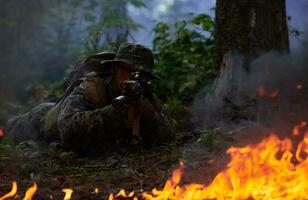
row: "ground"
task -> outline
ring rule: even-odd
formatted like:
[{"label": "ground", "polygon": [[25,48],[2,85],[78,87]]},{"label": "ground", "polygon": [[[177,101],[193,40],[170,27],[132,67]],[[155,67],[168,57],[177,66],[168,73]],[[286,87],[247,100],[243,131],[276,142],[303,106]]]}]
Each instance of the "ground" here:
[{"label": "ground", "polygon": [[[122,187],[128,190],[133,190],[137,191],[146,188],[152,188],[156,186],[161,186],[157,183],[163,184],[166,178],[171,173],[168,169],[173,161],[168,159],[175,159],[177,155],[173,158],[171,154],[167,149],[159,148],[152,150],[144,150],[137,152],[118,152],[103,158],[76,158],[69,153],[62,153],[51,155],[46,152],[42,153],[31,152],[25,153],[25,150],[16,149],[8,146],[2,146],[2,150],[6,147],[5,151],[10,151],[10,155],[6,158],[2,153],[1,160],[1,179],[0,192],[9,191],[11,186],[10,181],[17,180],[19,187],[20,194],[24,194],[25,189],[33,184],[34,180],[38,185],[39,189],[35,199],[48,199],[51,194],[56,199],[61,199],[64,194],[60,191],[64,188],[72,188],[74,191],[74,199],[96,199],[102,196],[107,196],[111,192],[117,192]],[[99,188],[100,192],[97,194],[93,193],[95,188]]]},{"label": "ground", "polygon": [[[64,188],[71,188],[74,190],[73,199],[107,199],[109,193],[117,193],[121,188],[138,193],[145,191],[150,191],[154,188],[162,188],[174,169],[178,166],[179,160],[183,160],[185,164],[185,174],[181,183],[195,182],[202,183],[209,183],[219,171],[225,167],[229,158],[225,152],[227,148],[235,142],[233,135],[229,133],[225,133],[215,130],[206,130],[196,133],[178,133],[176,144],[148,149],[124,149],[105,157],[97,158],[79,158],[69,152],[61,152],[52,147],[41,149],[35,142],[28,142],[17,146],[2,144],[0,146],[0,174],[1,178],[0,187],[0,196],[11,190],[11,182],[15,179],[18,183],[18,190],[19,198],[22,199],[27,188],[32,186],[35,181],[39,188],[34,199],[49,199],[51,195],[53,199],[63,199],[64,194],[61,190]],[[95,188],[99,189],[98,193],[94,192]]]}]

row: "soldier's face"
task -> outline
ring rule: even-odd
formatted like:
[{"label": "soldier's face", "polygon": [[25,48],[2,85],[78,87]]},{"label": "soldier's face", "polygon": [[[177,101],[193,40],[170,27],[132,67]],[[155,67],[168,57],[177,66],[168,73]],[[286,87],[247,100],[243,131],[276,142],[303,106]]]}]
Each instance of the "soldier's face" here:
[{"label": "soldier's face", "polygon": [[[129,69],[129,68],[117,66],[115,69],[115,76],[116,86],[118,91],[121,91],[125,88],[122,88],[123,86],[122,82],[126,80],[133,80],[133,72],[135,72]],[[151,80],[151,77],[148,75],[144,73],[140,72],[140,79],[147,81]]]}]

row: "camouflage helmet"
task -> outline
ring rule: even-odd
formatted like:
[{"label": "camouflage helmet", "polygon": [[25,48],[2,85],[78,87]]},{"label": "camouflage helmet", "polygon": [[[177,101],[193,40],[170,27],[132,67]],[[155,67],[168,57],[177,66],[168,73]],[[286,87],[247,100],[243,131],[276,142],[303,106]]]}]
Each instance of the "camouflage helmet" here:
[{"label": "camouflage helmet", "polygon": [[116,54],[116,58],[114,60],[110,60],[102,61],[103,66],[107,66],[105,67],[111,66],[112,62],[113,63],[125,64],[123,66],[127,67],[131,70],[144,72],[151,76],[154,79],[160,79],[159,77],[153,74],[154,62],[154,57],[152,51],[148,48],[140,44],[126,43],[122,43],[124,44],[121,44]]}]

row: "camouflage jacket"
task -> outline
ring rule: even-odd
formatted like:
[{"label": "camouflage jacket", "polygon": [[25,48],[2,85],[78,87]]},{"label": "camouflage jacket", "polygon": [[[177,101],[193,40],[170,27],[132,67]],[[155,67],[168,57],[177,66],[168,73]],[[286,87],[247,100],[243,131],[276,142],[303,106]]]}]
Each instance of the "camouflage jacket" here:
[{"label": "camouflage jacket", "polygon": [[[112,88],[112,78],[110,77],[103,79],[96,74],[92,74],[86,77],[61,103],[60,108],[58,122],[60,137],[63,146],[75,150],[87,151],[89,147],[105,144],[107,141],[112,143],[113,145],[119,142],[127,140],[131,137],[131,130],[127,126],[127,113],[120,112],[113,108],[111,104],[113,98],[117,96]],[[140,119],[140,135],[145,145],[153,145],[157,143],[161,143],[170,141],[174,138],[174,134],[164,116],[160,114],[158,109],[155,109],[154,113],[147,113],[147,115]]]}]

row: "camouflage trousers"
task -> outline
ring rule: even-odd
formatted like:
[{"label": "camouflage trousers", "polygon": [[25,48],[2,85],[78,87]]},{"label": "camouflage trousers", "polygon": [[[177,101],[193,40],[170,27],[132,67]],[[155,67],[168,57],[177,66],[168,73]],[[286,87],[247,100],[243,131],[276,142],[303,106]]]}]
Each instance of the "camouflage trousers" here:
[{"label": "camouflage trousers", "polygon": [[34,108],[30,111],[24,114],[15,117],[9,120],[6,132],[8,133],[8,135],[13,137],[15,142],[18,143],[27,140],[38,140],[43,139],[44,135],[43,134],[44,123],[47,112],[54,106],[54,103],[42,103]]}]

